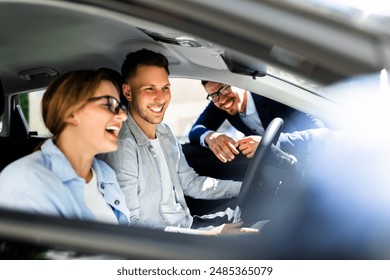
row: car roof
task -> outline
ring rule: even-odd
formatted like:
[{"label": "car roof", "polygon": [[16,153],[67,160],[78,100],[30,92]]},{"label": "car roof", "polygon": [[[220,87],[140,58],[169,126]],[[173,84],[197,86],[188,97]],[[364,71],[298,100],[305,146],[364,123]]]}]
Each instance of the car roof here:
[{"label": "car roof", "polygon": [[[95,68],[106,67],[119,70],[124,57],[129,52],[144,47],[158,51],[167,56],[170,61],[172,75],[187,77],[213,77],[217,80],[233,72],[243,73],[247,75],[262,74],[269,65],[280,65],[321,84],[328,84],[358,73],[377,71],[388,63],[386,54],[389,53],[388,38],[340,21],[334,21],[329,26],[329,20],[324,17],[314,17],[311,11],[305,10],[286,4],[282,6],[275,1],[266,1],[254,4],[250,1],[242,1],[239,6],[233,1],[213,1],[209,4],[202,1],[133,1],[127,4],[116,1],[39,1],[0,1],[0,27],[2,25],[0,43],[0,77],[3,81],[4,93],[10,94],[46,86],[55,75],[80,68]],[[308,31],[289,29],[290,23],[294,22],[294,26],[305,24],[309,19],[315,26],[311,29],[321,29],[334,39],[326,45],[317,34]],[[349,33],[348,43],[335,47],[333,43],[341,38]],[[221,4],[237,6],[237,9],[224,10]],[[236,52],[239,48],[247,52],[248,58]],[[283,22],[271,21],[272,17],[286,18]],[[359,47],[352,51],[349,44],[354,44]],[[378,46],[382,47],[382,52],[378,52]],[[195,36],[202,33],[202,39]],[[298,59],[299,63],[290,63]],[[201,8],[203,13],[197,13]],[[286,17],[288,11],[290,16]]]}]

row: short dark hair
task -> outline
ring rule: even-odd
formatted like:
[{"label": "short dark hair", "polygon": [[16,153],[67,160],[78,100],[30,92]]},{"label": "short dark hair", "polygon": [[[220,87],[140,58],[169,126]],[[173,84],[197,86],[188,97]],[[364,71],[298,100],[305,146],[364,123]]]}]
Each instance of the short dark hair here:
[{"label": "short dark hair", "polygon": [[128,53],[122,65],[121,69],[121,73],[124,80],[133,77],[136,73],[137,67],[140,65],[147,65],[161,67],[165,69],[169,76],[168,60],[165,56],[159,53],[144,48],[134,52]]},{"label": "short dark hair", "polygon": [[201,82],[204,87],[209,81],[207,80],[202,80]]}]

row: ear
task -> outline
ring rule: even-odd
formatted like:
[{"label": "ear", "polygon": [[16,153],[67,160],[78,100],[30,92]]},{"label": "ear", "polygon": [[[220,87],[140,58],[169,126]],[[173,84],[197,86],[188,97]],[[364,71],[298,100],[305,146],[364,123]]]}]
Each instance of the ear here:
[{"label": "ear", "polygon": [[129,85],[125,83],[125,84],[122,85],[122,90],[123,94],[128,101],[131,101],[132,97],[131,96],[131,89],[130,85]]},{"label": "ear", "polygon": [[65,123],[71,125],[77,126],[78,124],[78,123],[73,113],[69,116],[70,117],[65,118]]}]

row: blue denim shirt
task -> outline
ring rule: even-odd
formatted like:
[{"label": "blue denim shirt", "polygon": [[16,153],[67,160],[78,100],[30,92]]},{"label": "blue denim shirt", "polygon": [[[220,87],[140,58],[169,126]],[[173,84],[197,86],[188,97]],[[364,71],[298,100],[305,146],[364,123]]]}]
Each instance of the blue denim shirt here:
[{"label": "blue denim shirt", "polygon": [[184,195],[196,198],[209,199],[216,199],[237,197],[242,183],[229,180],[220,180],[204,176],[199,176],[188,164],[182,151],[180,143],[166,124],[158,124],[156,133],[165,156],[170,173],[177,201],[185,211],[184,219],[182,213],[176,212],[166,208],[161,204],[162,194],[162,182],[158,163],[154,149],[150,141],[137,125],[129,113],[128,120],[123,124],[118,141],[119,147],[117,151],[98,156],[107,162],[115,171],[120,185],[126,197],[126,202],[131,214],[131,221],[139,225],[154,228],[165,229],[171,226],[189,229],[192,225],[193,219],[186,204]]},{"label": "blue denim shirt", "polygon": [[[84,179],[78,176],[68,160],[50,138],[41,147],[41,149],[10,164],[0,173],[0,207],[37,213],[77,219],[97,221],[84,202],[84,187],[86,183]],[[94,159],[93,163],[93,167],[96,173],[99,189],[105,200],[112,208],[120,224],[130,224],[130,214],[125,202],[125,197],[119,186],[114,171],[106,164],[102,160]]]}]

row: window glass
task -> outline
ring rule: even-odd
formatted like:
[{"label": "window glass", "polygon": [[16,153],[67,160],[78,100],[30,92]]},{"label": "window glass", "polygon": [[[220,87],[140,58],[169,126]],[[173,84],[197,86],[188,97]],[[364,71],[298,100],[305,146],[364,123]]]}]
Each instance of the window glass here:
[{"label": "window glass", "polygon": [[[183,142],[188,142],[188,134],[192,125],[208,104],[209,102],[206,98],[206,93],[202,85],[200,80],[181,78],[170,78],[171,88],[171,101],[167,111],[165,112],[164,123],[168,124],[176,136]],[[41,90],[19,95],[19,102],[22,108],[26,120],[29,126],[30,131],[37,132],[38,136],[46,137],[50,135],[50,134],[43,122],[41,110],[41,100],[45,90]]]},{"label": "window glass", "polygon": [[200,80],[180,78],[170,78],[171,88],[171,101],[164,118],[164,123],[168,124],[177,138],[182,142],[188,142],[188,134],[192,125],[203,111],[209,102],[206,98],[206,93],[202,85]]},{"label": "window glass", "polygon": [[29,127],[30,132],[36,132],[38,136],[45,137],[49,137],[50,133],[43,122],[41,110],[41,101],[44,91],[45,90],[39,90],[41,91],[36,91],[23,94],[19,95],[19,102],[22,108],[24,116],[26,120]]},{"label": "window glass", "polygon": [[[204,109],[208,103],[204,89],[199,80],[179,78],[170,78],[171,88],[171,101],[167,111],[165,112],[164,122],[168,124],[174,133],[181,141],[186,142],[188,138],[188,133],[192,125]],[[45,126],[42,118],[41,107],[41,100],[45,90],[41,90],[22,94],[19,98],[19,102],[23,110],[24,115],[31,131],[37,132],[38,136],[46,137],[50,135],[50,133]]]}]

